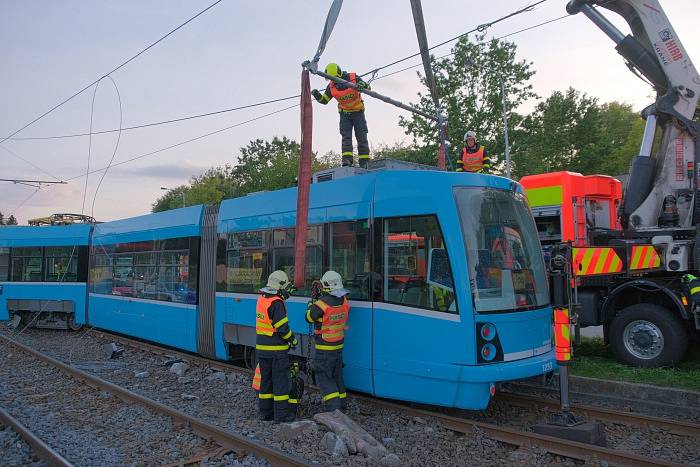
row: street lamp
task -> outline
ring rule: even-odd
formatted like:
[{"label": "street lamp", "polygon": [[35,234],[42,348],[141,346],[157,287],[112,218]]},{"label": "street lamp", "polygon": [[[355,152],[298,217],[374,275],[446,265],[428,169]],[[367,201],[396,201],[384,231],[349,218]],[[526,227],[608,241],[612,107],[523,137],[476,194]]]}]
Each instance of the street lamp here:
[{"label": "street lamp", "polygon": [[[183,191],[179,194],[181,194],[182,200],[182,205],[183,209],[186,205],[185,200],[185,192]],[[169,189],[170,188],[164,187],[160,187],[161,190],[168,191]]]},{"label": "street lamp", "polygon": [[[507,106],[504,82],[502,77],[499,73],[497,77],[499,81],[502,101],[503,125],[504,132],[505,156],[505,161],[506,177],[510,179],[511,177],[511,163],[509,145],[508,123],[507,118]],[[471,59],[467,58],[466,65],[469,68],[476,66]]]}]

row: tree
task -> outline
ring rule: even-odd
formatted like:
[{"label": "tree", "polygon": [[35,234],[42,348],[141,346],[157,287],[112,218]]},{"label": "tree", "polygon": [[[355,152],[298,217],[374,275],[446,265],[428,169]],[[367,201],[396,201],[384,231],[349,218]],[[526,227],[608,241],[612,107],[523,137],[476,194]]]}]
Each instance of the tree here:
[{"label": "tree", "polygon": [[[152,212],[157,212],[182,207],[182,194],[184,194],[187,205],[204,204],[216,204],[222,200],[245,195],[252,192],[274,190],[295,186],[298,170],[300,147],[298,143],[285,137],[281,138],[276,137],[271,140],[256,139],[241,149],[236,166],[227,165],[211,168],[201,175],[192,177],[189,183],[170,190],[153,204]],[[323,156],[322,160],[318,160],[314,154],[312,170],[318,170],[334,165],[334,155],[330,153]]]},{"label": "tree", "polygon": [[566,92],[556,91],[545,100],[539,103],[531,114],[524,117],[520,125],[513,130],[513,160],[516,176],[563,170],[567,170],[587,174],[599,174],[618,175],[625,172],[632,157],[637,153],[644,122],[629,104],[614,102],[599,105],[596,99],[569,87]]},{"label": "tree", "polygon": [[[449,124],[448,137],[452,147],[450,156],[454,160],[462,147],[464,133],[469,130],[475,131],[480,142],[494,155],[503,152],[502,104],[500,80],[504,83],[508,108],[510,109],[509,127],[516,125],[520,118],[513,110],[528,99],[536,96],[529,81],[536,71],[532,70],[532,63],[515,58],[517,46],[513,43],[496,39],[487,40],[482,33],[472,42],[466,37],[461,38],[452,50],[453,56],[437,59],[431,57],[437,90]],[[437,157],[438,137],[435,122],[414,114],[407,118],[400,116],[399,123],[408,135],[413,137],[414,145],[428,146],[433,154],[432,165]],[[434,105],[429,93],[418,93],[419,102],[411,104],[428,113],[434,113]],[[418,72],[421,82],[425,85],[425,78]]]},{"label": "tree", "polygon": [[5,223],[4,216],[2,212],[0,212],[0,225],[5,225]]},{"label": "tree", "polygon": [[589,97],[570,87],[566,92],[556,91],[544,101],[539,103],[531,114],[524,117],[521,123],[513,133],[514,146],[512,152],[512,158],[514,166],[513,175],[518,176],[563,170],[579,171],[581,162],[590,156],[590,151],[599,137],[599,129],[597,122],[599,115],[596,99]]},{"label": "tree", "polygon": [[18,223],[14,215],[10,215],[5,225],[18,225]]}]

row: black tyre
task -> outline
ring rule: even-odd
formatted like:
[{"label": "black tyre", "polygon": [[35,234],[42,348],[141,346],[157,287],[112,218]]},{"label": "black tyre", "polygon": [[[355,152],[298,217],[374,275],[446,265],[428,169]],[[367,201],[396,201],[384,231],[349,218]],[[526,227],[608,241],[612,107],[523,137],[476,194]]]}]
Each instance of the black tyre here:
[{"label": "black tyre", "polygon": [[633,366],[650,368],[672,366],[684,359],[688,346],[688,334],[681,320],[665,307],[653,304],[643,303],[624,308],[616,316],[611,323],[609,333],[610,345],[617,359]]}]

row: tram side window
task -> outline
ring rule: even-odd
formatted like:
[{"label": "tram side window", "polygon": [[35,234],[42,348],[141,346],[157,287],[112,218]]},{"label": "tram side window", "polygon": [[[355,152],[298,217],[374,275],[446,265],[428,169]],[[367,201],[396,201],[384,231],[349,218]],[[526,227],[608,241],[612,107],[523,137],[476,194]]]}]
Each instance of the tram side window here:
[{"label": "tram side window", "polygon": [[[323,237],[324,231],[322,225],[308,226],[307,232],[306,247],[306,257],[305,280],[304,288],[297,291],[297,295],[304,296],[309,296],[311,283],[315,280],[320,279],[324,271],[323,268],[323,248],[324,244]],[[294,250],[295,234],[295,229],[278,229],[273,231],[272,238],[272,270],[283,270],[292,281],[294,276],[294,266],[295,254]]]},{"label": "tram side window", "polygon": [[10,249],[5,247],[0,247],[0,281],[9,281],[9,261]]},{"label": "tram side window", "polygon": [[[370,267],[369,228],[367,219],[358,221],[330,223],[329,268],[339,273],[343,279],[345,288],[349,290],[351,299],[360,300],[365,300],[369,299],[373,283],[373,274]],[[375,289],[380,288],[375,285]]]},{"label": "tram side window", "polygon": [[13,248],[12,252],[11,267],[11,280],[17,282],[40,282],[43,280],[42,273],[42,247],[25,247],[23,248]]},{"label": "tram side window", "polygon": [[76,282],[78,279],[78,264],[81,247],[76,246],[74,247],[46,247],[45,252],[45,280],[48,282]]},{"label": "tram side window", "polygon": [[221,286],[216,287],[220,291],[247,293],[255,293],[265,284],[268,273],[268,246],[270,232],[263,231],[230,233],[226,235],[226,257],[225,261],[226,273],[225,289],[221,291]]},{"label": "tram side window", "polygon": [[197,304],[197,268],[199,244],[198,236],[154,241],[148,241],[93,247],[90,269],[91,291],[102,294],[133,297],[170,302]]},{"label": "tram side window", "polygon": [[111,294],[113,289],[113,247],[100,245],[92,246],[90,258],[90,289],[92,293],[105,294]]},{"label": "tram side window", "polygon": [[[384,301],[391,303],[414,306],[444,312],[457,313],[453,278],[446,252],[443,238],[436,216],[416,216],[385,219],[383,229],[383,261]],[[432,259],[432,277],[428,277],[429,263]]]}]

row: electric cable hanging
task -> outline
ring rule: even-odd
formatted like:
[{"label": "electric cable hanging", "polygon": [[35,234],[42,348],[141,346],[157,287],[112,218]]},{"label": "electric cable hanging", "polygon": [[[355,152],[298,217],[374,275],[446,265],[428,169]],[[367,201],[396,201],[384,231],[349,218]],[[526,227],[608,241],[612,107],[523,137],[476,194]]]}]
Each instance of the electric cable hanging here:
[{"label": "electric cable hanging", "polygon": [[123,121],[123,115],[121,95],[120,94],[119,89],[114,79],[110,76],[108,76],[114,87],[118,99],[119,109],[119,130],[113,152],[107,167],[102,174],[95,190],[91,207],[91,212],[90,216],[94,219],[94,212],[96,200],[99,191],[106,176],[108,171],[111,167],[117,153],[121,139],[122,132],[121,129]]},{"label": "electric cable hanging", "polygon": [[[500,22],[523,13],[532,11],[537,6],[549,0],[540,0],[535,3],[521,8],[497,19],[478,25],[470,30],[427,48],[428,51],[432,50],[439,47],[459,39],[474,32],[482,32],[494,25]],[[375,68],[359,76],[362,77],[374,73],[386,68],[390,67],[421,55],[421,50],[419,52],[412,54],[379,67]]]},{"label": "electric cable hanging", "polygon": [[[111,167],[116,167],[166,151],[195,141],[200,140],[249,123],[278,114],[285,111],[298,107],[299,103],[294,105],[287,107],[265,114],[222,128],[173,144],[168,146],[120,161],[111,165]],[[109,167],[102,167],[102,168],[90,170],[87,174],[85,173],[72,177],[66,179],[66,181],[71,181],[79,179],[85,176],[107,170]]]},{"label": "electric cable hanging", "polygon": [[13,132],[9,135],[0,139],[0,144],[24,130],[40,120],[93,86],[97,84],[102,79],[119,70],[164,40],[185,26],[223,1],[224,0],[217,0],[187,20],[171,30],[167,33],[125,61],[115,67],[110,71],[106,73],[66,98],[26,124]]},{"label": "electric cable hanging", "polygon": [[[178,118],[119,128],[98,131],[90,133],[79,133],[60,135],[29,137],[23,137],[9,138],[9,140],[16,141],[51,140],[100,135],[105,134],[128,131],[174,123],[212,116],[260,106],[273,103],[282,102],[288,100],[300,98],[300,95],[295,95],[245,105],[204,113],[197,114]],[[1,145],[0,148],[5,149]]]}]

